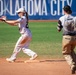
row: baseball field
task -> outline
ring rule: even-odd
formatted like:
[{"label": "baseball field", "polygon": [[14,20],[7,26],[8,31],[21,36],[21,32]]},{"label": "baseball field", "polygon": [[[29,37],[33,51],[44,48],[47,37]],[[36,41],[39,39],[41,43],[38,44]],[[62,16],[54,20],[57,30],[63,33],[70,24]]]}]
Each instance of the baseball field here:
[{"label": "baseball field", "polygon": [[48,21],[46,22],[42,22],[36,21],[38,22],[29,22],[29,27],[32,33],[33,38],[32,39],[31,43],[30,44],[30,49],[34,51],[38,54],[38,58],[36,60],[38,61],[26,63],[22,62],[26,60],[30,58],[29,57],[21,51],[19,54],[18,54],[16,62],[12,63],[7,62],[5,59],[8,57],[10,57],[13,51],[15,45],[17,41],[20,36],[18,29],[18,27],[16,26],[11,26],[5,23],[1,22],[0,23],[0,75],[43,75],[41,74],[46,75],[71,75],[70,69],[63,57],[61,52],[62,52],[61,44],[62,40],[62,32],[58,32],[56,26],[57,28],[57,22]]},{"label": "baseball field", "polygon": [[[31,49],[36,52],[38,52],[36,53],[40,56],[37,58],[62,58],[61,49],[61,43],[62,37],[61,33],[62,35],[61,31],[60,33],[58,32],[56,26],[57,28],[57,22],[29,22],[29,26],[32,33],[32,37],[33,37],[31,42],[30,45],[30,49]],[[11,26],[7,24],[3,23],[0,23],[0,57],[9,57],[13,51],[15,45],[17,41],[20,36],[20,34],[18,30],[18,27],[16,26]],[[21,53],[17,55],[20,55],[17,57],[25,57],[26,59],[27,55],[23,54],[23,52],[19,52]]]}]

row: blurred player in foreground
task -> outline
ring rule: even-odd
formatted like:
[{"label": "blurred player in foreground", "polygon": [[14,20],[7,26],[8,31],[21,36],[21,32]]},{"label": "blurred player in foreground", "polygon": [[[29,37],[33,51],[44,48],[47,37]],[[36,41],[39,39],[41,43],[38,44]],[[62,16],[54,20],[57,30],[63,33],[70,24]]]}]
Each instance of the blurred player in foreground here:
[{"label": "blurred player in foreground", "polygon": [[19,17],[21,17],[19,19],[15,20],[6,20],[6,17],[2,17],[4,18],[2,19],[4,22],[9,24],[13,26],[18,25],[20,34],[21,34],[21,36],[18,40],[15,46],[13,53],[10,58],[5,59],[10,62],[14,62],[16,59],[17,54],[22,50],[23,50],[23,52],[27,54],[29,56],[31,56],[30,60],[34,60],[37,56],[37,54],[29,49],[28,47],[32,38],[32,35],[29,29],[28,24],[28,13],[23,9],[25,8],[20,8],[17,12]]},{"label": "blurred player in foreground", "polygon": [[63,29],[63,34],[62,47],[63,50],[62,51],[64,57],[67,62],[70,66],[72,73],[73,74],[75,74],[76,68],[76,55],[74,51],[74,49],[76,45],[76,29],[75,18],[71,15],[72,13],[70,6],[66,5],[65,7],[64,5],[63,11],[64,9],[64,13],[65,15],[59,18],[58,24],[57,28],[59,32]]}]

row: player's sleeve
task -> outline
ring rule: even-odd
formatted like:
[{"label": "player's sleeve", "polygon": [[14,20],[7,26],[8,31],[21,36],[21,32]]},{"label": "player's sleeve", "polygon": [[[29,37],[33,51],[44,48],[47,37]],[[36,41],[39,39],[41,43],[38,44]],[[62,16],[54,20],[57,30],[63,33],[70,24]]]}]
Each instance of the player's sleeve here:
[{"label": "player's sleeve", "polygon": [[23,22],[25,18],[26,17],[23,17],[16,20],[19,22]]},{"label": "player's sleeve", "polygon": [[61,20],[58,20],[57,30],[60,31],[61,31],[63,27],[62,24]]}]

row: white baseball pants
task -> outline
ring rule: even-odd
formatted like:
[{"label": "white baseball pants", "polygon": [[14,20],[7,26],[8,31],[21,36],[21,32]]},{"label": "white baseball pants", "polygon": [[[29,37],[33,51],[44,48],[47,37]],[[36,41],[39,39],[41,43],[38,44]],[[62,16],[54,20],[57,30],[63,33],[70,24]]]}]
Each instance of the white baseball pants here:
[{"label": "white baseball pants", "polygon": [[27,55],[32,57],[35,53],[36,55],[36,53],[29,49],[28,49],[30,41],[31,41],[31,37],[27,36],[26,34],[22,34],[20,38],[18,40],[15,46],[13,53],[11,57],[12,59],[16,59],[17,54],[22,50],[23,50],[23,52],[27,54]]}]

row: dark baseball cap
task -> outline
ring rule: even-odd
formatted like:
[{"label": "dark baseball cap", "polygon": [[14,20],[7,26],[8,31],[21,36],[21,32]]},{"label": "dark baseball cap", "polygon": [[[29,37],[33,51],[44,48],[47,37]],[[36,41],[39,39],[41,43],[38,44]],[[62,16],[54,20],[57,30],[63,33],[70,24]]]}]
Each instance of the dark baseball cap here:
[{"label": "dark baseball cap", "polygon": [[69,14],[73,13],[72,12],[71,7],[69,5],[65,5],[67,6],[64,6],[63,10]]}]

